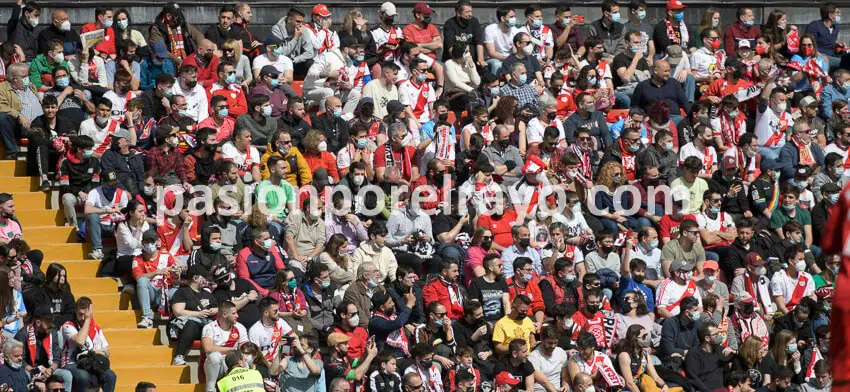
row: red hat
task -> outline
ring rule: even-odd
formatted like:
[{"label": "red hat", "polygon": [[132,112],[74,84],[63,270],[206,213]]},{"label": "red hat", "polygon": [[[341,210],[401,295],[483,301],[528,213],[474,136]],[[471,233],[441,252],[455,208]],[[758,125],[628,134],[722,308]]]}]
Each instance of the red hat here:
[{"label": "red hat", "polygon": [[312,12],[313,15],[318,15],[323,17],[327,17],[331,15],[330,11],[329,10],[325,4],[318,4],[313,7]]},{"label": "red hat", "polygon": [[667,11],[674,10],[678,10],[685,9],[687,5],[683,4],[680,0],[668,0],[667,5],[666,7]]},{"label": "red hat", "polygon": [[546,165],[539,157],[532,155],[527,158],[526,164],[523,166],[522,171],[523,174],[528,175],[538,174],[545,169]]},{"label": "red hat", "polygon": [[414,5],[413,13],[419,13],[427,15],[429,15],[433,13],[433,9],[425,3],[421,2]]},{"label": "red hat", "polygon": [[751,252],[747,254],[745,259],[746,265],[758,267],[766,264],[766,261],[758,254],[754,252]]},{"label": "red hat", "polygon": [[737,169],[737,163],[735,158],[731,156],[727,156],[723,158],[723,159],[721,167],[721,170],[732,169]]},{"label": "red hat", "polygon": [[499,386],[507,384],[510,385],[519,385],[520,381],[512,377],[510,373],[506,371],[501,371],[495,378],[496,386]]},{"label": "red hat", "polygon": [[709,269],[717,271],[719,268],[718,262],[714,260],[706,260],[703,264],[703,270]]}]

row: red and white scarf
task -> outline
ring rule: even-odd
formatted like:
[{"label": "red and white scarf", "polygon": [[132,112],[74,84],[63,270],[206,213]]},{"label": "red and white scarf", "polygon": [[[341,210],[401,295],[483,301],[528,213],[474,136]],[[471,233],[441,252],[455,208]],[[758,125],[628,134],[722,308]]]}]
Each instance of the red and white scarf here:
[{"label": "red and white scarf", "polygon": [[745,117],[740,114],[735,118],[731,122],[725,112],[720,114],[721,136],[725,145],[728,146],[734,146],[738,144],[738,139],[743,132],[739,132],[740,130],[744,130]]},{"label": "red and white scarf", "polygon": [[[34,326],[31,322],[26,328],[27,336],[27,345],[30,359],[34,367],[37,366],[36,360],[37,356],[37,339]],[[53,365],[52,334],[49,330],[47,334],[42,340],[42,346],[48,357],[48,366]]]},{"label": "red and white scarf", "polygon": [[[389,346],[400,349],[407,355],[409,355],[409,342],[403,326],[397,330],[390,332],[386,338],[386,342]],[[398,315],[395,313],[389,316],[380,311],[374,311],[373,315],[390,321],[397,320]]]},{"label": "red and white scarf", "polygon": [[792,137],[791,141],[797,148],[799,152],[799,165],[814,166],[816,163],[814,156],[811,150],[811,143],[808,145],[804,145],[800,143],[796,137]]}]

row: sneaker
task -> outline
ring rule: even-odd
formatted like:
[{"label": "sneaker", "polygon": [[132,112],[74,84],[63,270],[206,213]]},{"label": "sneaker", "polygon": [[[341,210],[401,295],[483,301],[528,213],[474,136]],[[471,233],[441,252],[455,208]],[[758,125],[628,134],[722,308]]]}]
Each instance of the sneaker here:
[{"label": "sneaker", "polygon": [[122,292],[126,294],[132,295],[136,293],[136,288],[134,283],[128,283],[123,285]]},{"label": "sneaker", "polygon": [[89,257],[92,259],[96,260],[100,260],[104,257],[103,253],[101,249],[93,249],[92,252],[89,253]]},{"label": "sneaker", "polygon": [[174,357],[172,364],[174,366],[182,366],[187,364],[187,362],[185,360],[183,355],[178,355]]},{"label": "sneaker", "polygon": [[[152,328],[154,324],[152,319],[153,318],[145,316],[137,325],[139,329],[140,328],[148,329]],[[176,357],[175,359],[175,363],[177,361]]]},{"label": "sneaker", "polygon": [[42,180],[40,190],[43,192],[49,192],[51,189],[51,184],[49,180]]}]

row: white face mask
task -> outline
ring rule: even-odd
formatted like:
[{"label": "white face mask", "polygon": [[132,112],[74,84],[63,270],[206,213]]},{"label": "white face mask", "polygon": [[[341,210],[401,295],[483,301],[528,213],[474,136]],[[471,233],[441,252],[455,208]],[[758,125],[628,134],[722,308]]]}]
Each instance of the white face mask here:
[{"label": "white face mask", "polygon": [[357,327],[359,323],[359,314],[356,314],[350,318],[348,322],[351,327]]},{"label": "white face mask", "polygon": [[807,265],[804,259],[796,262],[795,266],[798,272],[805,272]]},{"label": "white face mask", "polygon": [[327,142],[325,141],[323,141],[319,143],[317,147],[320,152],[326,152],[327,150]]},{"label": "white face mask", "polygon": [[71,27],[71,25],[70,21],[65,20],[59,27],[59,30],[64,31],[70,31]]},{"label": "white face mask", "polygon": [[526,45],[523,49],[524,53],[527,55],[532,55],[534,50],[534,47],[531,45]]},{"label": "white face mask", "polygon": [[365,180],[365,176],[363,175],[355,175],[354,177],[353,175],[353,180],[356,185],[359,186],[363,184]]},{"label": "white face mask", "polygon": [[775,111],[777,115],[778,115],[786,111],[787,107],[787,103],[785,102],[781,103],[777,103],[775,106]]}]

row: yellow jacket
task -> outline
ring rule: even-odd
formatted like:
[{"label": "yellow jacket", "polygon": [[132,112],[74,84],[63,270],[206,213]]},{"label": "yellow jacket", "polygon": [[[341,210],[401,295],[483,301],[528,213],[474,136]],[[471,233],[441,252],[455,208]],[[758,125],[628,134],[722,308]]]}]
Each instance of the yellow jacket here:
[{"label": "yellow jacket", "polygon": [[[13,117],[16,117],[22,113],[22,103],[17,94],[13,89],[9,81],[8,80],[0,83],[0,112],[6,113]],[[31,83],[29,89],[38,94]],[[34,119],[28,119],[31,121]]]},{"label": "yellow jacket", "polygon": [[[302,186],[306,185],[312,182],[312,173],[308,164],[300,152],[297,147],[292,146],[289,153],[283,157],[290,167],[286,176],[286,181],[296,188],[296,192]],[[261,171],[263,180],[268,179],[270,175],[269,169],[266,164],[270,157],[275,156],[281,157],[281,155],[270,142],[265,152],[261,158]]]}]

